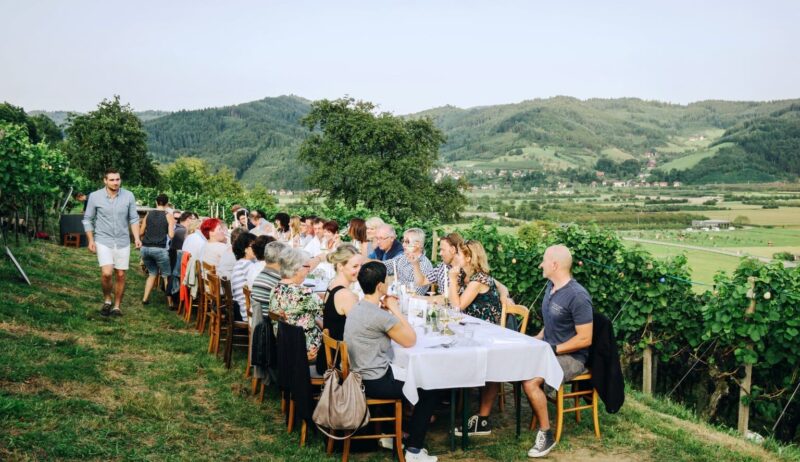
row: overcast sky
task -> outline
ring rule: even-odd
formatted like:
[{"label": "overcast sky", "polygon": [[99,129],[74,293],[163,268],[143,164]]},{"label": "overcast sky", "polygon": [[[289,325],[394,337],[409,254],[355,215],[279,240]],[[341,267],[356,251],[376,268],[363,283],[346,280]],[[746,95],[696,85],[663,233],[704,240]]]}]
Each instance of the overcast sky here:
[{"label": "overcast sky", "polygon": [[136,110],[156,109],[177,110],[236,104],[289,93],[312,99],[350,96],[375,102],[384,110],[405,114],[448,104],[464,107],[516,102],[559,95],[579,97],[635,97],[679,103],[708,99],[761,100],[800,98],[800,1],[674,1],[436,1],[329,0],[323,1],[206,1],[194,0],[126,1],[0,0],[0,99],[28,109],[91,111],[102,99],[118,94]]}]

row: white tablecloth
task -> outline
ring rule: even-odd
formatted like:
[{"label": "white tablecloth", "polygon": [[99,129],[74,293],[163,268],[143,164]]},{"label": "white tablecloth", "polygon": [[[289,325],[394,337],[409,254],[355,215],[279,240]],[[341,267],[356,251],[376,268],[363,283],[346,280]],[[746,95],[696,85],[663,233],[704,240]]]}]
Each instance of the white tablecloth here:
[{"label": "white tablecloth", "polygon": [[[544,342],[508,329],[470,317],[465,315],[463,322],[473,323],[475,337],[467,339],[459,335],[466,326],[452,322],[449,326],[457,335],[449,336],[434,334],[420,335],[422,328],[417,328],[417,344],[410,348],[404,348],[393,342],[394,359],[392,363],[394,377],[405,382],[403,393],[413,405],[419,400],[417,388],[434,389],[464,388],[482,386],[487,382],[510,382],[527,380],[541,376],[548,385],[558,389],[563,379],[563,373],[550,346]],[[452,342],[449,348],[435,346]]]}]

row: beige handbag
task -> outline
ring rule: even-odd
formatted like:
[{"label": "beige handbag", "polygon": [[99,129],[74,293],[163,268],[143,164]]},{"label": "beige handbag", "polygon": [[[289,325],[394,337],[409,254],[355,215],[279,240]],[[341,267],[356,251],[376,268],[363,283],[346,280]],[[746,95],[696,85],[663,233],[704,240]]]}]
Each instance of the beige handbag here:
[{"label": "beige handbag", "polygon": [[[326,371],[319,401],[311,417],[321,432],[332,439],[343,440],[349,438],[361,428],[368,423],[370,416],[360,374],[351,371],[345,379],[340,384],[340,373],[334,365]],[[324,429],[333,430],[353,430],[348,436],[335,436]],[[333,364],[335,365],[338,359],[339,349],[337,348]]]}]

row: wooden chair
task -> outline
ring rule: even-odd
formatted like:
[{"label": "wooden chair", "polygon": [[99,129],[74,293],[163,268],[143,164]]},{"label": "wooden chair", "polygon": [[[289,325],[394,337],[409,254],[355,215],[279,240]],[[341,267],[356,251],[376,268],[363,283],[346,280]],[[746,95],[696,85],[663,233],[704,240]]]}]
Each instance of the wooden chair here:
[{"label": "wooden chair", "polygon": [[212,302],[207,295],[209,294],[209,290],[205,286],[206,280],[206,276],[210,274],[216,275],[216,266],[203,262],[198,261],[197,263],[200,269],[198,273],[198,284],[202,281],[204,282],[198,288],[198,294],[202,294],[198,305],[197,326],[197,330],[202,333],[204,332],[209,318],[209,309]]},{"label": "wooden chair", "polygon": [[80,244],[81,236],[79,233],[66,233],[63,237],[63,245],[66,247],[71,247],[80,248]]},{"label": "wooden chair", "polygon": [[[562,383],[557,392],[556,398],[552,401],[548,396],[548,401],[554,402],[556,406],[556,420],[555,441],[559,442],[563,429],[563,422],[564,414],[571,412],[575,412],[576,422],[580,422],[580,412],[591,408],[595,435],[598,439],[601,437],[599,424],[598,409],[598,405],[599,397],[596,389],[593,387],[589,390],[582,390],[576,391],[576,386],[579,382],[592,380],[591,371],[577,376],[568,382],[570,386],[570,392],[565,392],[565,384]],[[579,406],[579,401],[581,397],[591,397],[591,403]],[[572,399],[574,403],[573,407],[564,408],[564,399],[568,400]],[[534,430],[537,424],[535,413],[531,420],[530,429]]]},{"label": "wooden chair", "polygon": [[[272,312],[268,312],[268,317],[273,324],[277,326],[279,322],[284,320],[279,314]],[[264,397],[266,388],[266,384],[262,381],[260,384],[260,388],[258,400],[259,402],[263,402]],[[252,388],[254,393],[258,385],[259,379],[253,378]],[[281,406],[281,412],[284,413],[286,412],[285,405],[286,404],[282,399]]]},{"label": "wooden chair", "polygon": [[[519,332],[524,335],[527,331],[528,322],[530,313],[529,309],[523,305],[509,305],[503,304],[500,322],[501,326],[505,328],[507,324],[508,314],[521,317],[519,328]],[[500,386],[499,401],[498,405],[501,412],[505,411],[505,383],[501,383]],[[520,387],[516,385],[512,388],[516,398],[520,391]]]},{"label": "wooden chair", "polygon": [[[376,422],[376,434],[362,434],[345,439],[343,445],[342,462],[348,462],[351,440],[376,439],[390,437],[394,438],[395,448],[400,462],[405,462],[402,444],[402,431],[403,403],[402,399],[372,399],[367,396],[367,406],[394,405],[394,415],[387,417],[370,417],[369,422]],[[349,373],[349,357],[346,342],[338,341],[330,337],[327,328],[323,332],[323,343],[328,367],[331,368],[337,347],[339,352],[341,378],[346,378]],[[383,433],[377,429],[381,422],[394,421],[394,432],[389,434]],[[326,449],[327,454],[332,454],[334,439],[328,438]]]},{"label": "wooden chair", "polygon": [[245,321],[236,321],[234,313],[234,304],[230,280],[226,278],[221,278],[218,292],[218,297],[220,304],[216,305],[216,311],[213,316],[214,321],[212,324],[215,339],[214,350],[215,355],[219,356],[220,348],[220,343],[224,343],[223,358],[226,368],[230,368],[232,361],[232,351],[234,346],[244,347],[248,346],[248,338],[246,333],[248,328],[248,323]]},{"label": "wooden chair", "polygon": [[[252,331],[251,320],[252,316],[251,295],[251,288],[245,284],[243,288],[243,295],[245,300],[247,320],[248,338],[248,351],[247,362],[244,377],[248,379],[251,375],[251,361],[252,339]],[[253,394],[255,391],[257,379],[253,379]]]},{"label": "wooden chair", "polygon": [[209,328],[209,340],[208,353],[212,353],[217,354],[219,350],[219,339],[221,327],[219,320],[219,314],[222,309],[221,284],[220,278],[215,274],[209,272],[203,276],[205,289],[203,315],[204,319],[208,320]]}]

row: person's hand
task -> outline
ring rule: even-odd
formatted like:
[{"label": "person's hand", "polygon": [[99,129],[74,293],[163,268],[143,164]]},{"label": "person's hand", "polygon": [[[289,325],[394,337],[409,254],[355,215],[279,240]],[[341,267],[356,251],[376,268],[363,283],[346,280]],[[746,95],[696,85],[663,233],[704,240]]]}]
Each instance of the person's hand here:
[{"label": "person's hand", "polygon": [[415,248],[406,254],[406,258],[411,264],[415,266],[419,266],[422,253],[421,249],[415,247]]},{"label": "person's hand", "polygon": [[316,360],[316,359],[318,352],[318,347],[313,347],[307,351],[307,358],[309,362]]},{"label": "person's hand", "polygon": [[395,296],[387,295],[382,298],[381,304],[383,308],[393,313],[394,314],[399,316],[398,311],[399,313],[399,299]]},{"label": "person's hand", "polygon": [[456,265],[453,265],[448,272],[448,275],[451,279],[455,277],[457,279],[459,276],[461,272],[461,267]]},{"label": "person's hand", "polygon": [[90,241],[88,244],[88,250],[93,253],[96,253],[96,245],[94,241]]},{"label": "person's hand", "polygon": [[142,242],[139,238],[135,239],[135,248],[137,249],[141,249],[142,245]]}]

